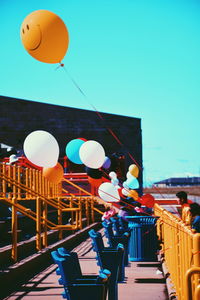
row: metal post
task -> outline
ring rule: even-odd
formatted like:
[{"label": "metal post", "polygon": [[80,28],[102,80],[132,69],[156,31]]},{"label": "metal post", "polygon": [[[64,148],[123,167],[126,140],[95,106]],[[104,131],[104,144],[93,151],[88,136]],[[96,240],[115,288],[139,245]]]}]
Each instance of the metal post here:
[{"label": "metal post", "polygon": [[78,211],[79,219],[79,229],[82,229],[83,228],[82,221],[82,208],[83,206],[82,205],[81,198],[79,198],[79,206],[78,204],[79,208],[79,213]]},{"label": "metal post", "polygon": [[91,220],[93,224],[95,220],[94,219],[94,201],[91,197]]},{"label": "metal post", "polygon": [[41,201],[39,197],[37,197],[36,202],[36,248],[39,252],[41,249]]},{"label": "metal post", "polygon": [[[60,208],[60,204],[61,200],[59,196],[58,201],[58,224],[61,225],[62,225],[62,209]],[[63,230],[61,229],[60,228],[59,233],[58,237],[59,235],[59,239],[60,241],[63,237]]]},{"label": "metal post", "polygon": [[[189,300],[194,300],[193,296],[191,295],[193,294],[192,291],[191,277],[195,274],[200,274],[200,267],[194,267],[188,270],[187,271],[185,276],[186,288],[186,299]],[[199,292],[195,293],[196,294]]]},{"label": "metal post", "polygon": [[88,227],[90,223],[89,208],[89,200],[88,197],[85,201],[85,205],[86,215],[87,225]]},{"label": "metal post", "polygon": [[[15,263],[17,260],[17,209],[14,204],[13,206],[12,204],[12,221],[11,225],[12,229],[12,247],[11,256]],[[17,200],[16,197],[13,197],[12,199],[12,203],[15,204],[17,204]]]},{"label": "metal post", "polygon": [[43,226],[42,241],[42,246],[46,248],[48,246],[47,233],[47,219],[48,215],[46,214],[48,214],[47,209],[47,204],[44,200],[43,203],[42,210],[43,222],[42,220]]}]

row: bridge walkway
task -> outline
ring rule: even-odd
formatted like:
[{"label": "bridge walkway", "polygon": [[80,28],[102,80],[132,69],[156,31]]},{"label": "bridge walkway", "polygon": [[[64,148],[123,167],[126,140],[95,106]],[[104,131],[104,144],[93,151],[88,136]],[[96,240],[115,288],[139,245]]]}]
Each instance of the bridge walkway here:
[{"label": "bridge walkway", "polygon": [[[130,300],[134,299],[145,300],[169,300],[165,279],[160,271],[159,273],[160,266],[160,262],[130,262],[125,271],[126,275],[124,283],[118,283],[118,300]],[[58,283],[59,276],[56,273],[56,266],[53,264],[41,272],[27,282],[16,291],[4,299],[15,300],[23,299],[24,300],[61,300],[62,298],[61,293],[63,292],[63,288]],[[95,252],[92,250],[90,237],[76,247],[72,250],[78,253],[78,254],[83,274],[98,274],[99,268],[96,263],[95,256]]]}]

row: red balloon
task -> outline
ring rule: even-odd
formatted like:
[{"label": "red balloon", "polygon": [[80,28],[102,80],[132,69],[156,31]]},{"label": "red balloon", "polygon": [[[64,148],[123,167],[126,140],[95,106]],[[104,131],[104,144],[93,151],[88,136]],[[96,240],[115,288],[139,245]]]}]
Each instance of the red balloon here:
[{"label": "red balloon", "polygon": [[155,202],[155,198],[150,194],[147,194],[143,195],[140,199],[140,203],[145,206],[151,208],[154,206]]}]

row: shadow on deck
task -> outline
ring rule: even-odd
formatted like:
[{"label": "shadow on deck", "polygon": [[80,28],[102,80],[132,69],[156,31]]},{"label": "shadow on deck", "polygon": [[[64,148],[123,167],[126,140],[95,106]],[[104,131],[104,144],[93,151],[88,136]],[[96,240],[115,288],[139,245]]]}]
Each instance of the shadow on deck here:
[{"label": "shadow on deck", "polygon": [[[162,273],[160,272],[161,264],[155,261],[156,262],[130,262],[125,271],[125,278],[124,282],[118,284],[118,300],[130,300],[134,299],[145,300],[165,300],[169,299],[165,279]],[[62,298],[63,287],[58,284],[59,275],[56,275],[56,270],[57,266],[51,263],[51,258],[49,261],[50,265],[30,278],[24,283],[15,288],[8,296],[8,289],[7,291],[7,295],[0,299],[19,300],[19,299],[28,300],[33,299],[42,300],[58,300]],[[85,231],[81,242],[67,249],[77,252],[83,273],[84,274],[99,274],[99,268],[96,263],[95,254],[92,249],[91,240],[87,236],[88,229]],[[7,276],[7,286],[13,284],[13,279]],[[55,245],[48,251],[51,251],[61,245]],[[25,265],[23,272],[26,272],[27,267]],[[66,243],[65,245],[66,249],[68,247]]]}]

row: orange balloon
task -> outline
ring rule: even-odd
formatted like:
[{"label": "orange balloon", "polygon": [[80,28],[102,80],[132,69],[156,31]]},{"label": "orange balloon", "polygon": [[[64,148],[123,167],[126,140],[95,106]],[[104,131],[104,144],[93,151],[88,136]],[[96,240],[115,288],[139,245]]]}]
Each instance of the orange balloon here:
[{"label": "orange balloon", "polygon": [[133,176],[137,178],[139,174],[139,168],[134,164],[133,164],[129,166],[129,173]]},{"label": "orange balloon", "polygon": [[37,10],[28,15],[24,20],[21,26],[20,34],[23,45],[29,54],[36,59],[42,62],[49,63],[57,63],[61,62],[67,51],[69,42],[69,38],[68,31],[64,23],[61,18],[52,12],[45,10]]},{"label": "orange balloon", "polygon": [[56,184],[60,183],[62,181],[64,173],[64,170],[61,164],[59,163],[57,163],[56,166],[55,166],[51,168],[43,168],[43,172],[42,172],[44,177],[49,181]]},{"label": "orange balloon", "polygon": [[136,202],[138,199],[138,193],[134,190],[130,190],[128,196],[129,197],[133,198]]}]

